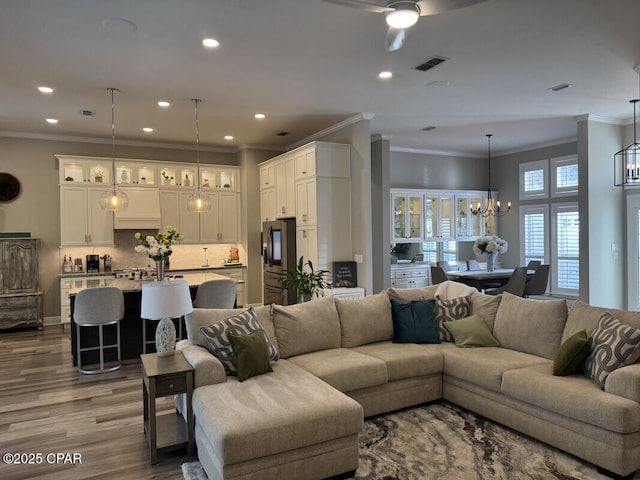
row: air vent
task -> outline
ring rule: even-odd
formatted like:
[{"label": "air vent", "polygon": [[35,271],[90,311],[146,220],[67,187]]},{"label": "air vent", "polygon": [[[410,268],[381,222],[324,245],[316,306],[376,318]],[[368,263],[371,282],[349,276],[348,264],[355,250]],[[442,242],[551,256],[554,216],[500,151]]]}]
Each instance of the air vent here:
[{"label": "air vent", "polygon": [[549,88],[549,90],[556,92],[559,91],[569,88],[573,85],[572,84],[564,83]]},{"label": "air vent", "polygon": [[282,131],[278,133],[277,132],[277,136],[285,136],[289,134],[289,132]]},{"label": "air vent", "polygon": [[415,67],[416,70],[423,71],[427,71],[446,61],[447,59],[443,57],[434,56],[426,61],[422,64]]},{"label": "air vent", "polygon": [[426,132],[434,130],[438,127],[434,126],[427,126],[421,129],[423,131],[428,131]]},{"label": "air vent", "polygon": [[87,110],[81,110],[81,115],[87,117],[92,117],[96,115],[96,113],[95,111]]}]

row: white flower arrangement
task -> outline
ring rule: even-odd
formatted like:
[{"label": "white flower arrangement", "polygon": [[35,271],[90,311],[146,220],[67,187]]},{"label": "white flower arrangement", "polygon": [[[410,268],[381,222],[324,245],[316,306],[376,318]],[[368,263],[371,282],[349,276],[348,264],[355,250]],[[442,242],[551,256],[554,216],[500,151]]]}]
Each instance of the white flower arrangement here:
[{"label": "white flower arrangement", "polygon": [[476,255],[481,255],[485,253],[496,253],[501,254],[507,252],[508,248],[508,242],[503,239],[499,237],[494,235],[495,236],[488,236],[480,237],[474,242],[473,250]]},{"label": "white flower arrangement", "polygon": [[144,237],[138,232],[135,233],[135,238],[141,243],[135,247],[135,252],[144,253],[154,260],[167,260],[172,253],[172,245],[174,242],[183,240],[183,235],[179,234],[176,228],[167,225],[165,233],[159,232],[155,237],[151,235]]}]

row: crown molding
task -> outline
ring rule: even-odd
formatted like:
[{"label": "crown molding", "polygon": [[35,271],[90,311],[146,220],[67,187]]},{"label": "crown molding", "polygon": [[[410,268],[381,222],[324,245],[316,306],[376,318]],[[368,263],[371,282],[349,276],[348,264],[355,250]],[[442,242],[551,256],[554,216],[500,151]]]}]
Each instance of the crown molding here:
[{"label": "crown molding", "polygon": [[452,151],[445,151],[425,149],[411,148],[404,147],[398,146],[391,146],[389,151],[396,152],[405,153],[426,154],[448,156],[458,157],[473,158],[485,158],[485,155],[480,155],[471,153],[467,153]]},{"label": "crown molding", "polygon": [[319,140],[327,135],[328,135],[363,120],[371,120],[376,115],[372,113],[362,112],[346,119],[338,123],[328,127],[305,138],[288,146],[285,150],[292,150],[308,143]]}]

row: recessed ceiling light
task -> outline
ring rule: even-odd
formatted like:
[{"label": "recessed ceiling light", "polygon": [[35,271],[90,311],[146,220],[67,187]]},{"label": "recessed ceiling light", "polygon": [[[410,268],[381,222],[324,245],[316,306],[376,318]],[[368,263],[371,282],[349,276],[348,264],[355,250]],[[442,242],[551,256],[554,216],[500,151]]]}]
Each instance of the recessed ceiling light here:
[{"label": "recessed ceiling light", "polygon": [[153,128],[149,127],[143,127],[143,131],[147,133],[149,133],[153,132]]},{"label": "recessed ceiling light", "polygon": [[54,118],[47,118],[46,121],[47,123],[52,124],[57,124],[58,122],[58,120]]},{"label": "recessed ceiling light", "polygon": [[211,38],[206,38],[202,40],[202,43],[205,47],[212,48],[218,47],[220,44],[220,42],[215,39]]},{"label": "recessed ceiling light", "polygon": [[266,118],[266,115],[262,113],[256,113],[254,116],[255,118],[260,120]]},{"label": "recessed ceiling light", "polygon": [[234,139],[235,138],[231,135],[225,135],[224,138],[225,140],[230,141]]},{"label": "recessed ceiling light", "polygon": [[48,94],[53,93],[54,89],[50,87],[44,86],[39,86],[38,89],[41,93],[46,94]]},{"label": "recessed ceiling light", "polygon": [[170,102],[166,101],[159,101],[157,102],[158,106],[165,108],[170,106]]},{"label": "recessed ceiling light", "polygon": [[392,72],[388,71],[383,71],[379,73],[378,76],[381,79],[387,79],[392,78],[393,74]]}]

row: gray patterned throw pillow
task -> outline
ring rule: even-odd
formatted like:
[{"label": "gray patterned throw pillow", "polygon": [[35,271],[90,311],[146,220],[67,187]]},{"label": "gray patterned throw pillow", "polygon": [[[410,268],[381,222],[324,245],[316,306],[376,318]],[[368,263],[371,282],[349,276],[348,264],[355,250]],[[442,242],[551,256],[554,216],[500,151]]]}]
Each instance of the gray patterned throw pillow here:
[{"label": "gray patterned throw pillow", "polygon": [[640,331],[622,323],[606,311],[601,317],[595,329],[589,339],[590,353],[584,364],[584,373],[602,388],[608,375],[616,369],[634,363],[640,355]]},{"label": "gray patterned throw pillow", "polygon": [[209,351],[218,358],[225,368],[227,375],[237,375],[237,366],[235,365],[233,351],[231,343],[229,339],[229,334],[238,335],[244,335],[258,331],[263,331],[268,347],[270,360],[278,360],[279,355],[277,350],[269,338],[253,309],[253,307],[237,316],[231,317],[200,329],[207,341]]},{"label": "gray patterned throw pillow", "polygon": [[462,319],[470,315],[470,307],[471,297],[469,296],[446,300],[436,297],[435,301],[435,318],[437,322],[441,341],[453,342],[454,339],[450,332],[444,327],[444,323],[447,322]]}]

